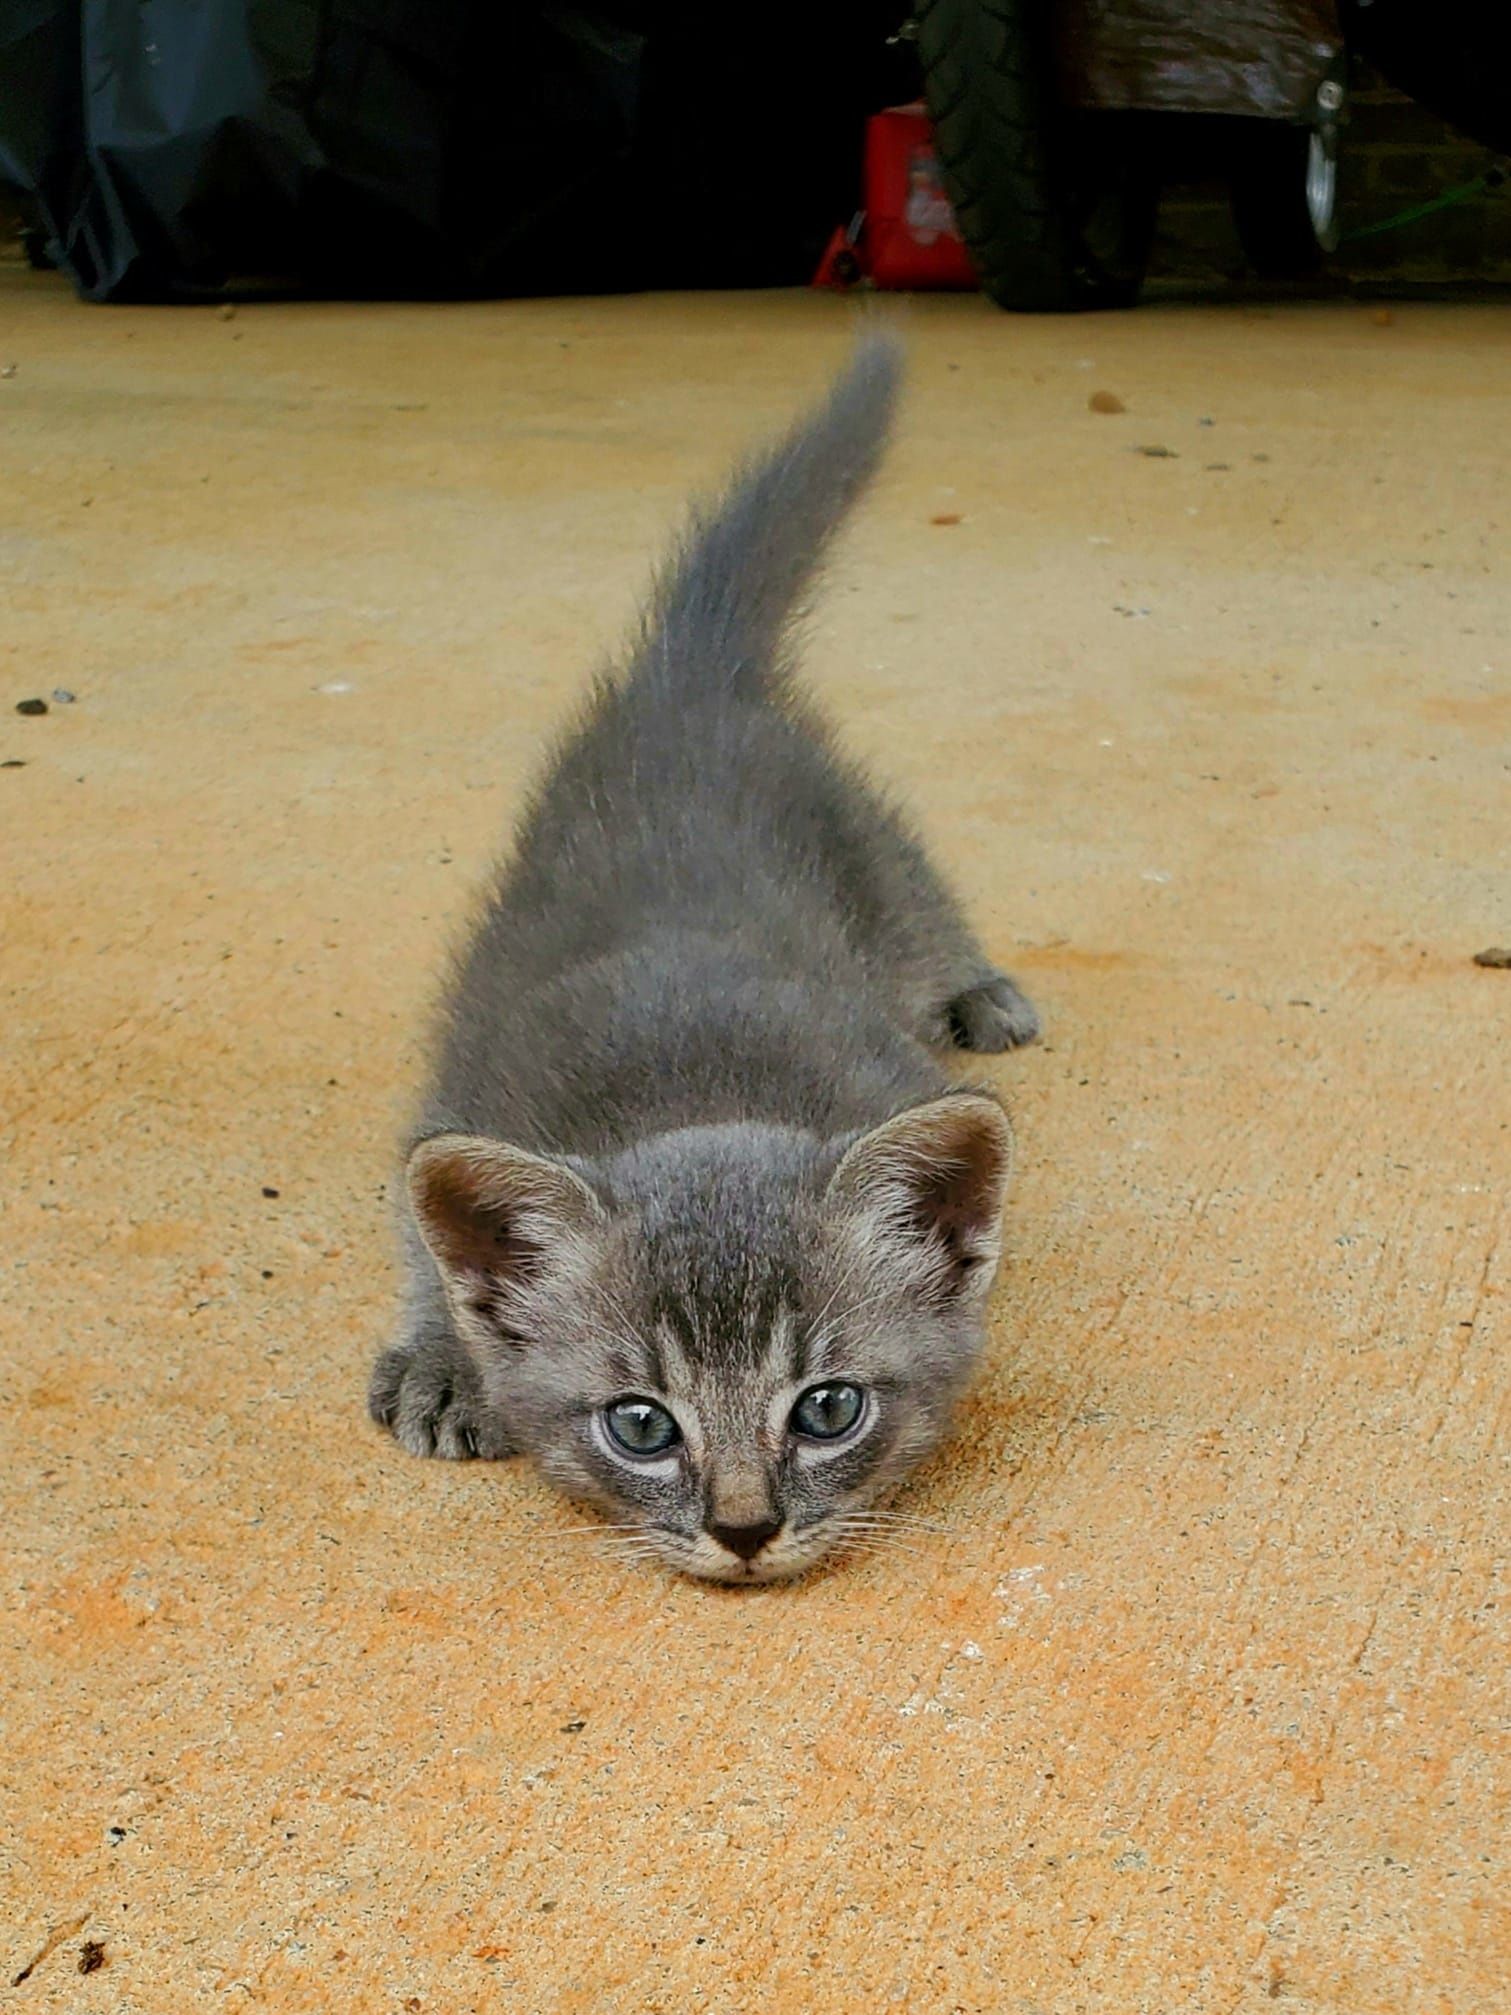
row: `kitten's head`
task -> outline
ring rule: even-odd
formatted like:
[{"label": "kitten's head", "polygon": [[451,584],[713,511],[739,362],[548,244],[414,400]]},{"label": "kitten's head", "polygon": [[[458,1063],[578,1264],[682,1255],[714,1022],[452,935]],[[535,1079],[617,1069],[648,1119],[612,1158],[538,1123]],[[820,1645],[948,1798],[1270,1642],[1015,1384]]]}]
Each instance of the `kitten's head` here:
[{"label": "kitten's head", "polygon": [[1005,1114],[985,1095],[954,1093],[842,1142],[757,1124],[699,1127],[659,1136],[605,1161],[550,1159],[493,1141],[450,1133],[421,1142],[410,1160],[410,1197],[461,1335],[508,1434],[568,1493],[594,1501],[672,1566],[704,1578],[741,1584],[790,1577],[863,1527],[861,1520],[939,1438],[979,1343],[981,1311],[996,1265],[1012,1141]]}]

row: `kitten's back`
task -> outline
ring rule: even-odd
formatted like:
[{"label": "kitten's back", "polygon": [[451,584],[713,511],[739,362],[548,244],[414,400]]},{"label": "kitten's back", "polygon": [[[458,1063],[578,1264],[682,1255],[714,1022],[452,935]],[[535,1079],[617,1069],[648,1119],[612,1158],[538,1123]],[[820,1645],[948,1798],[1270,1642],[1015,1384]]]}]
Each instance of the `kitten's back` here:
[{"label": "kitten's back", "polygon": [[775,447],[740,470],[721,502],[698,511],[658,584],[625,671],[601,681],[539,787],[451,996],[437,1098],[426,1123],[473,1128],[542,1146],[595,1151],[656,1126],[754,1116],[831,1130],[860,1124],[938,1089],[944,1079],[918,1040],[926,1006],[960,970],[981,962],[949,897],[903,824],[831,745],[827,732],[792,686],[787,639],[796,601],[812,583],[834,534],[876,469],[886,441],[902,363],[895,340],[868,335],[825,400]]}]

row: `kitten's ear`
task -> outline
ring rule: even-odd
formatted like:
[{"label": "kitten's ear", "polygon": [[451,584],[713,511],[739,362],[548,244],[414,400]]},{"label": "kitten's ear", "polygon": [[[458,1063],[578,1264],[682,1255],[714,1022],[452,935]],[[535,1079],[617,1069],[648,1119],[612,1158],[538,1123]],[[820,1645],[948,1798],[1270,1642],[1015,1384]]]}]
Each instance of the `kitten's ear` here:
[{"label": "kitten's ear", "polygon": [[465,1329],[480,1321],[495,1334],[509,1329],[508,1316],[530,1289],[554,1272],[570,1273],[607,1219],[602,1204],[586,1183],[563,1164],[487,1138],[447,1133],[422,1141],[412,1152],[405,1173],[418,1227],[439,1269],[452,1309]]},{"label": "kitten's ear", "polygon": [[986,1293],[1000,1253],[1002,1208],[1011,1173],[1013,1137],[1005,1111],[986,1095],[959,1093],[908,1111],[861,1137],[845,1154],[829,1185],[825,1204],[861,1247],[866,1263],[905,1289],[941,1306]]}]

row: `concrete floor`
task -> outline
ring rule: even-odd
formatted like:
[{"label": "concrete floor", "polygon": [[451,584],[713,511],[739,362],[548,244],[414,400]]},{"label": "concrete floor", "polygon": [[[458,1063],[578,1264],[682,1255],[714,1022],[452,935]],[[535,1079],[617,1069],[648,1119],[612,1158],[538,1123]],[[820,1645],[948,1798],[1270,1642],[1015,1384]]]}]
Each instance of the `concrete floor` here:
[{"label": "concrete floor", "polygon": [[[0,811],[4,1056],[0,2005],[124,2015],[247,2005],[294,2011],[1011,2011],[1242,2015],[1260,2009],[1477,2015],[1506,2004],[1505,1598],[1494,1578],[1505,1529],[1509,973],[1470,962],[1511,935],[1508,828],[1511,349],[1499,307],[1164,309],[1076,323],[1003,319],[972,299],[917,303],[904,439],[838,566],[810,655],[813,680],[856,748],[904,789],[1002,959],[1046,1009],[1049,1043],[1002,1066],[1023,1154],[988,1362],[952,1446],[912,1488],[909,1508],[951,1530],[794,1587],[732,1595],[615,1564],[522,1469],[416,1463],[366,1424],[361,1391],[395,1288],[384,1192],[434,972],[555,721],[620,630],[687,492],[791,411],[843,351],[849,306],[804,295],[429,307],[82,308],[45,276],[0,279],[4,492]],[[61,686],[77,700],[22,719],[13,703]]]}]

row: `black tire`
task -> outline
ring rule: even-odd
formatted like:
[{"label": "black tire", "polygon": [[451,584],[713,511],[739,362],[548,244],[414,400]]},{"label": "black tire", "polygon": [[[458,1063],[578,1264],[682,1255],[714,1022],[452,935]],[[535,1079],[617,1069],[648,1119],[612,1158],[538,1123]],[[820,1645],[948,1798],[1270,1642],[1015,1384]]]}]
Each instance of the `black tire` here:
[{"label": "black tire", "polygon": [[[1259,277],[1268,280],[1311,279],[1322,271],[1326,251],[1336,244],[1336,183],[1328,223],[1320,226],[1308,203],[1307,178],[1315,138],[1310,128],[1253,121],[1243,121],[1230,170],[1231,202],[1236,229],[1247,260]],[[1315,144],[1325,149],[1334,146],[1333,134],[1318,132]]]},{"label": "black tire", "polygon": [[1017,311],[1052,312],[1129,306],[1137,298],[1147,265],[1159,192],[1152,168],[1136,145],[1137,115],[1069,112],[1059,103],[1054,81],[1051,0],[919,0],[916,19],[925,98],[933,128],[941,175],[985,292],[999,306]]}]

